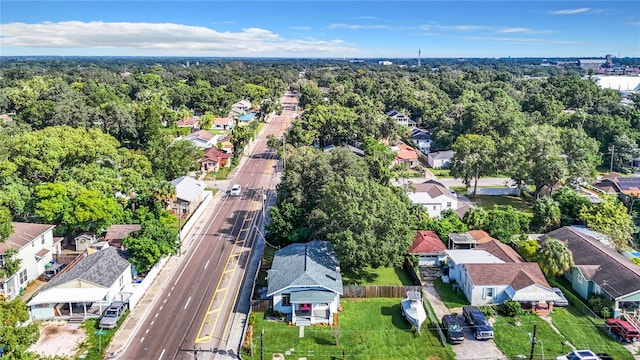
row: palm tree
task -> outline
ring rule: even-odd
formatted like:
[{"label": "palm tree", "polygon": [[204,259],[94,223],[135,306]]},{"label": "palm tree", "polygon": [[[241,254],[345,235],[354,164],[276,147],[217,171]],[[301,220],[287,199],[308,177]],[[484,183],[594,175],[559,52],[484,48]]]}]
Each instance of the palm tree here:
[{"label": "palm tree", "polygon": [[171,202],[175,201],[177,195],[175,186],[171,183],[167,181],[162,181],[157,184],[153,190],[153,196],[156,201],[162,202],[163,208],[167,208]]},{"label": "palm tree", "polygon": [[540,254],[538,258],[538,261],[541,268],[546,274],[553,275],[560,275],[568,270],[575,265],[571,251],[565,243],[555,238],[547,238],[540,249]]}]

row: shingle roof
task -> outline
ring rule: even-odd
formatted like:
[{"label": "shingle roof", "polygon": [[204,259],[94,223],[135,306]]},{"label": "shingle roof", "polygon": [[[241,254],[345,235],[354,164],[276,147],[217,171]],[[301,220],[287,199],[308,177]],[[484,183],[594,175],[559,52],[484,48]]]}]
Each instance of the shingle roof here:
[{"label": "shingle roof", "polygon": [[198,124],[198,119],[196,119],[192,117],[188,117],[177,121],[176,124],[176,126],[183,126],[181,127],[188,126],[193,126],[197,124]]},{"label": "shingle roof", "polygon": [[448,236],[450,241],[451,241],[456,244],[477,244],[477,241],[468,233],[450,233]]},{"label": "shingle roof", "polygon": [[596,283],[612,296],[617,298],[635,292],[640,291],[640,269],[629,260],[612,249],[603,244],[595,238],[575,229],[571,227],[564,227],[550,232],[542,236],[539,240],[543,241],[549,238],[555,238],[565,242],[573,254],[573,257],[576,267],[582,271],[585,278]]},{"label": "shingle roof", "polygon": [[446,150],[444,151],[438,151],[429,153],[428,156],[429,156],[434,159],[448,159],[452,158],[455,154],[456,153],[452,150]]},{"label": "shingle roof", "polygon": [[229,117],[219,117],[214,119],[214,124],[225,125],[226,125],[233,121],[233,118]]},{"label": "shingle roof", "polygon": [[44,289],[50,288],[75,280],[80,280],[88,282],[104,287],[109,288],[121,275],[130,264],[126,257],[125,253],[113,247],[109,247],[86,256],[81,260],[72,268],[62,273],[53,279],[46,285]]},{"label": "shingle roof", "polygon": [[120,240],[124,239],[130,235],[133,232],[141,230],[141,224],[125,224],[123,225],[112,225],[108,228],[107,232],[104,236],[105,240]]},{"label": "shingle roof", "polygon": [[171,183],[175,186],[176,190],[176,198],[189,202],[194,202],[203,192],[205,187],[203,183],[196,180],[190,177],[185,176],[172,180]]},{"label": "shingle roof", "polygon": [[322,287],[333,291],[342,295],[343,291],[342,278],[340,272],[337,257],[330,243],[326,241],[312,241],[307,243],[302,243],[292,244],[282,249],[276,251],[271,268],[268,272],[268,284],[267,295],[270,296],[279,291],[288,287]]},{"label": "shingle roof", "polygon": [[547,288],[551,288],[538,264],[529,262],[523,262],[521,263],[475,264],[467,264],[466,268],[472,283],[475,285],[510,285],[516,290],[521,289],[533,284],[537,284]]},{"label": "shingle roof", "polygon": [[199,130],[197,131],[192,133],[184,137],[185,140],[197,140],[199,139],[204,141],[207,142],[214,138],[215,134],[205,130]]},{"label": "shingle roof", "polygon": [[12,222],[13,232],[8,238],[6,242],[0,242],[0,254],[4,254],[7,250],[12,249],[18,250],[49,230],[55,227],[55,225],[30,223]]},{"label": "shingle roof", "polygon": [[507,263],[517,263],[524,262],[524,259],[512,248],[508,245],[503,243],[495,239],[480,244],[476,246],[475,250],[484,250],[494,255]]},{"label": "shingle roof", "polygon": [[203,158],[202,157],[201,161],[211,160],[210,161],[218,162],[224,159],[228,159],[231,158],[231,154],[229,154],[215,147],[210,147],[212,148],[208,148],[204,151]]},{"label": "shingle roof", "polygon": [[490,236],[486,231],[482,230],[471,230],[467,232],[476,240],[478,244],[486,243],[496,239]]},{"label": "shingle roof", "polygon": [[438,254],[446,252],[446,247],[437,234],[433,231],[426,231],[422,230],[417,232],[414,238],[413,242],[408,251],[409,254]]},{"label": "shingle roof", "polygon": [[448,197],[454,200],[458,199],[450,190],[440,183],[434,180],[428,180],[424,182],[412,185],[415,189],[415,193],[426,193],[433,199],[442,196]]}]

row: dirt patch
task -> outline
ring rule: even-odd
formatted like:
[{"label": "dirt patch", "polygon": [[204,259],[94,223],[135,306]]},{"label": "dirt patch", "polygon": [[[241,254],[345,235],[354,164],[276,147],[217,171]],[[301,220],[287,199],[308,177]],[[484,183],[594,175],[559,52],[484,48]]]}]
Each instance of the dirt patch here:
[{"label": "dirt patch", "polygon": [[87,337],[85,333],[82,329],[63,321],[47,322],[43,323],[40,329],[40,336],[37,342],[29,348],[30,352],[38,353],[47,356],[60,356],[69,358],[73,358],[79,346]]}]

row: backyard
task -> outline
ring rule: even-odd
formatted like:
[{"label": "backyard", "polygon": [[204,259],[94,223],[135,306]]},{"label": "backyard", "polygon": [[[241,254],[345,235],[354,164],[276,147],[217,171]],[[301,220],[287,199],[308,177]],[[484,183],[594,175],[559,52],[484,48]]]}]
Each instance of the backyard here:
[{"label": "backyard", "polygon": [[256,318],[253,342],[253,356],[248,355],[243,357],[250,359],[259,359],[261,350],[259,335],[264,329],[264,358],[271,358],[272,354],[290,352],[292,358],[305,357],[316,359],[336,359],[351,358],[355,355],[360,359],[455,359],[450,346],[444,347],[435,334],[428,330],[428,326],[425,322],[421,335],[414,334],[409,323],[401,316],[400,299],[384,298],[371,298],[369,299],[341,299],[343,311],[339,313],[337,330],[328,326],[313,326],[304,328],[304,338],[299,338],[299,328],[281,322],[267,321],[262,313],[256,313]]}]

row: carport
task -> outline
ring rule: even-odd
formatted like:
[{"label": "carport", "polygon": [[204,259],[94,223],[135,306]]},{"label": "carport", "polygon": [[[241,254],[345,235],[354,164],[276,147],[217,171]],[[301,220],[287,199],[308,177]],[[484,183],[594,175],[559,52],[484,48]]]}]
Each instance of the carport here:
[{"label": "carport", "polygon": [[51,288],[38,294],[27,303],[30,309],[32,319],[37,320],[41,319],[66,318],[76,315],[82,315],[85,317],[99,317],[102,312],[109,304],[104,300],[109,290],[104,288]]}]

